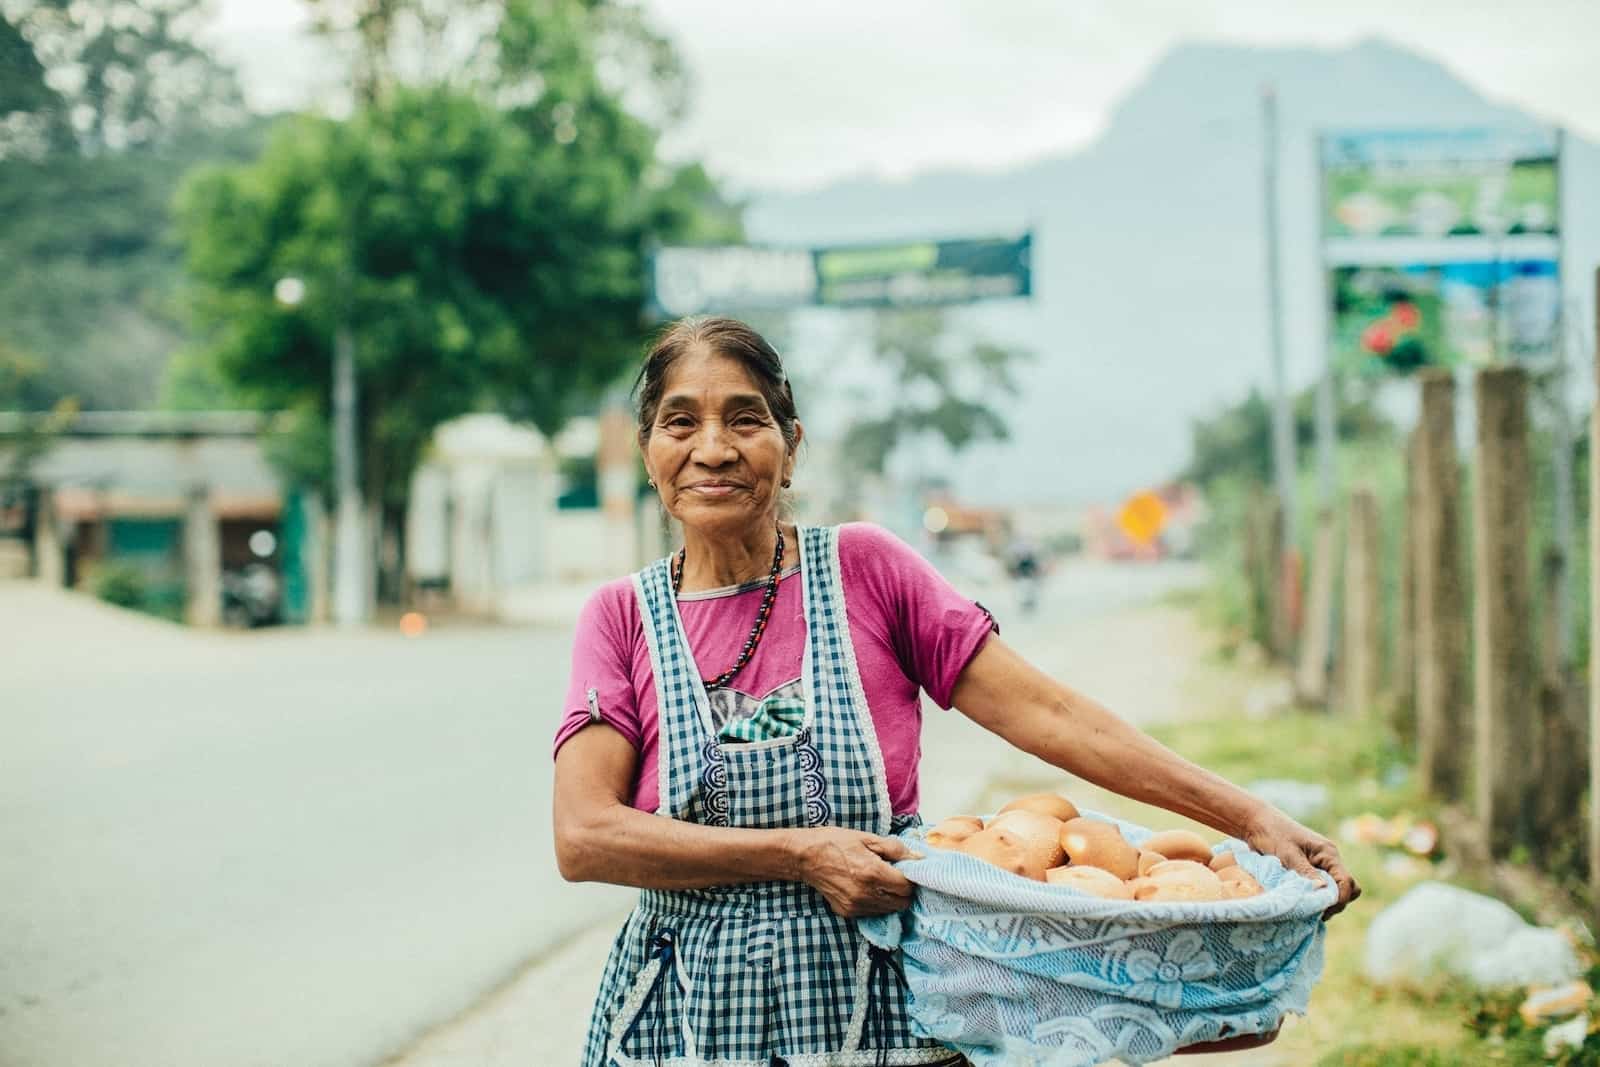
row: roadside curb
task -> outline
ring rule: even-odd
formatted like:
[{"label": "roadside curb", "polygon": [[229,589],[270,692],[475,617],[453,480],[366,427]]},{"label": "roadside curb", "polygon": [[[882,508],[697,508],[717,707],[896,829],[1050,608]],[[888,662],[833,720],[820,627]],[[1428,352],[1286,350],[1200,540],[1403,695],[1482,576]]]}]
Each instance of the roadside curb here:
[{"label": "roadside curb", "polygon": [[541,954],[455,1018],[428,1031],[416,1043],[379,1062],[381,1067],[519,1067],[530,1062],[564,1062],[572,1050],[582,1050],[594,996],[613,941],[628,913],[618,912],[597,921]]}]

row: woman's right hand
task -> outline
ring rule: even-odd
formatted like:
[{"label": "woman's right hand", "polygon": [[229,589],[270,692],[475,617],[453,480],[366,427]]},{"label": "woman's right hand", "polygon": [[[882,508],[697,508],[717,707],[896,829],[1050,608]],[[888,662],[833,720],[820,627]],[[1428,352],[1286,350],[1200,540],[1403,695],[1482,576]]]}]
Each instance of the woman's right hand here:
[{"label": "woman's right hand", "polygon": [[913,884],[890,865],[891,861],[918,858],[900,839],[836,827],[821,827],[794,831],[797,880],[804,881],[821,893],[835,913],[847,919],[886,914],[906,909],[912,901]]}]

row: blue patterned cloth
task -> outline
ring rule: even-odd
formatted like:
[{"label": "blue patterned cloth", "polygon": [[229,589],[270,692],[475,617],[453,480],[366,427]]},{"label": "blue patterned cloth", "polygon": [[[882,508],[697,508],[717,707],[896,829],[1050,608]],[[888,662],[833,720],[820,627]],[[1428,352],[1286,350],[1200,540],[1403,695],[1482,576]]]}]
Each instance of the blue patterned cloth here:
[{"label": "blue patterned cloth", "polygon": [[[605,967],[582,1063],[587,1067],[638,1067],[645,1064],[766,1067],[780,1058],[794,1067],[941,1064],[957,1059],[942,1043],[912,1034],[898,953],[866,943],[853,921],[834,915],[820,894],[802,882],[768,882],[679,891],[646,890],[617,938]],[[880,754],[851,648],[838,561],[836,528],[799,528],[807,632],[803,677],[805,715],[795,729],[758,740],[723,743],[713,723],[709,701],[682,629],[666,559],[634,576],[659,699],[661,816],[709,825],[769,829],[837,825],[884,835],[916,826],[916,816],[892,817]]]},{"label": "blue patterned cloth", "polygon": [[[911,910],[862,922],[863,933],[877,946],[902,949],[915,1031],[958,1048],[980,1067],[1025,1063],[1064,1067],[1088,1067],[1115,1059],[1137,1065],[1164,1058],[1180,1047],[1230,1036],[1271,1032],[1287,1012],[1305,1014],[1310,991],[1322,969],[1324,932],[1321,915],[1338,897],[1331,883],[1317,885],[1235,840],[1224,844],[1266,890],[1257,897],[1215,902],[1145,903],[1111,900],[1016,876],[963,853],[928,846],[915,830],[905,834],[926,857],[896,865],[919,888]],[[1152,833],[1146,828],[1112,819],[1131,843],[1138,844]]]}]

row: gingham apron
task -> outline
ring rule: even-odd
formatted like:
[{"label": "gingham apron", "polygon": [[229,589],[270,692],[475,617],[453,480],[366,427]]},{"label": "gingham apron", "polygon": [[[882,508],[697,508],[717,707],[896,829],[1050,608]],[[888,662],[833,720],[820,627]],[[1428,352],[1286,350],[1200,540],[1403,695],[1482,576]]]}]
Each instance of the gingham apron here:
[{"label": "gingham apron", "polygon": [[[803,883],[779,881],[679,891],[645,890],[613,945],[601,982],[584,1055],[584,1067],[634,1067],[638,1065],[746,1067],[960,1063],[949,1049],[912,1036],[904,1004],[904,981],[897,956],[866,944],[853,921],[833,915],[821,895]],[[665,559],[634,576],[659,700],[659,814],[707,825],[770,829],[831,825],[884,834],[915,821],[916,816],[892,817],[881,757],[849,638],[835,528],[800,527],[799,534],[807,638],[801,674],[808,716],[796,734],[753,743],[719,743],[701,678],[684,634]]]}]

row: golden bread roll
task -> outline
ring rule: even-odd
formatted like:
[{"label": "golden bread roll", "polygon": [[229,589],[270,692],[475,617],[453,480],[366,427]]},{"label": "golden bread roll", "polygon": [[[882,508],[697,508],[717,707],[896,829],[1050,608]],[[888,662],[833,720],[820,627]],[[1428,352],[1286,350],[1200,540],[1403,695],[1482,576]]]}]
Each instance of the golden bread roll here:
[{"label": "golden bread roll", "polygon": [[925,839],[932,846],[942,848],[954,848],[967,838],[983,829],[982,820],[971,816],[953,816],[941,821],[928,832]]},{"label": "golden bread roll", "polygon": [[1169,860],[1190,860],[1207,864],[1213,856],[1208,843],[1199,835],[1190,831],[1178,829],[1155,833],[1140,846],[1144,850],[1158,853]]},{"label": "golden bread roll", "polygon": [[1166,862],[1166,858],[1159,853],[1147,851],[1140,851],[1138,857],[1138,864],[1137,869],[1140,876],[1147,875],[1152,867],[1159,863]]},{"label": "golden bread roll", "polygon": [[1041,793],[1018,798],[1010,802],[1000,809],[1000,815],[1015,810],[1031,811],[1046,815],[1061,821],[1078,818],[1080,813],[1072,802],[1061,796],[1051,793]]},{"label": "golden bread roll", "polygon": [[1254,882],[1254,877],[1242,868],[1235,865],[1227,867],[1215,872],[1222,881],[1243,880]]},{"label": "golden bread roll", "polygon": [[959,850],[1008,872],[1037,881],[1043,881],[1045,867],[1036,863],[1034,856],[1037,850],[1033,844],[1006,826],[988,828],[969,837],[958,846]]},{"label": "golden bread roll", "polygon": [[1204,864],[1188,860],[1168,860],[1153,866],[1144,876],[1156,881],[1190,884],[1204,888],[1220,890],[1220,876]]},{"label": "golden bread roll", "polygon": [[1026,809],[1015,809],[998,815],[990,823],[991,828],[1004,827],[1030,843],[1030,857],[1042,871],[1062,864],[1066,856],[1059,842],[1062,823],[1053,817]]},{"label": "golden bread roll", "polygon": [[[1230,899],[1256,896],[1264,892],[1264,888],[1251,876],[1246,872],[1242,872],[1240,877],[1224,879],[1221,881],[1224,897]],[[1240,868],[1230,868],[1235,871]]]},{"label": "golden bread roll", "polygon": [[1235,867],[1237,863],[1236,856],[1232,851],[1225,849],[1213,855],[1208,864],[1212,870],[1219,872],[1226,868]]},{"label": "golden bread roll", "polygon": [[1143,890],[1135,890],[1135,899],[1147,902],[1206,902],[1224,899],[1224,891],[1221,883],[1213,887],[1180,881],[1149,878],[1137,880],[1146,884]]},{"label": "golden bread roll", "polygon": [[1059,843],[1073,864],[1099,867],[1124,880],[1136,877],[1138,873],[1139,850],[1125,840],[1116,826],[1099,820],[1081,817],[1061,824]]},{"label": "golden bread roll", "polygon": [[1092,866],[1061,866],[1046,871],[1046,881],[1053,884],[1064,885],[1094,895],[1110,899],[1132,900],[1132,894],[1127,884],[1109,872]]}]

